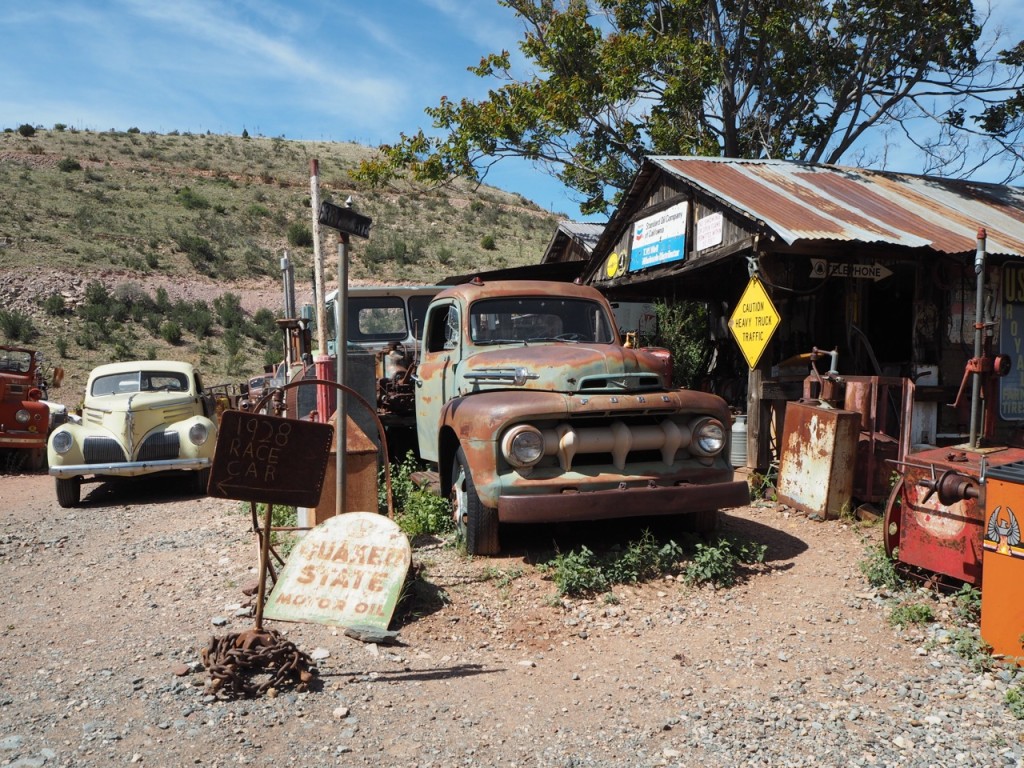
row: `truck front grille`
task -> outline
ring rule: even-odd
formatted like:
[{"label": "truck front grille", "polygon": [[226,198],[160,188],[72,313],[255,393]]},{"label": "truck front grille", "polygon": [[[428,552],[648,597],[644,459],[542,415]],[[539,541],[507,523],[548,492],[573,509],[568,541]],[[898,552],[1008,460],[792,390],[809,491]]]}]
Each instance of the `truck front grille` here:
[{"label": "truck front grille", "polygon": [[85,464],[95,464],[125,462],[127,458],[121,446],[114,439],[103,437],[86,437],[84,441],[83,452]]},{"label": "truck front grille", "polygon": [[177,432],[161,432],[152,435],[145,440],[138,453],[138,461],[144,461],[161,460],[178,458],[179,452],[179,437]]}]

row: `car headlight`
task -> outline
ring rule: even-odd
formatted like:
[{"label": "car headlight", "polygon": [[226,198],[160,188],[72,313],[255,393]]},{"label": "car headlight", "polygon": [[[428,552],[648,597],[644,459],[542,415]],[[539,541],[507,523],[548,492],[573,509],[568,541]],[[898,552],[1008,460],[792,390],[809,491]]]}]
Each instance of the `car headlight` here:
[{"label": "car headlight", "polygon": [[514,467],[521,468],[532,466],[538,462],[544,456],[544,438],[540,431],[535,427],[527,425],[519,425],[509,430],[504,436],[501,444],[502,452],[508,463]]},{"label": "car headlight", "polygon": [[190,442],[198,447],[202,445],[209,439],[209,430],[205,424],[201,422],[197,422],[190,427],[188,435]]},{"label": "car headlight", "polygon": [[722,423],[716,419],[708,417],[703,417],[691,423],[690,427],[692,436],[690,447],[690,451],[697,456],[711,457],[720,453],[724,449],[726,432]]},{"label": "car headlight", "polygon": [[28,410],[23,409],[19,409],[15,415],[15,419],[18,423],[23,425],[28,424],[31,420],[31,415]]},{"label": "car headlight", "polygon": [[62,455],[68,452],[72,446],[73,442],[73,438],[69,430],[60,430],[55,432],[51,439],[51,446],[56,453]]}]

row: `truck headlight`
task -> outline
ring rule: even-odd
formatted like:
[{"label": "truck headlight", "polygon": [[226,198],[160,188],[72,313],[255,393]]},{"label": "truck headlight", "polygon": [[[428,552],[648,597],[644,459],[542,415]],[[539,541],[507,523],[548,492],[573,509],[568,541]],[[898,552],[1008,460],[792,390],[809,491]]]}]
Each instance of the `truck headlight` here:
[{"label": "truck headlight", "polygon": [[521,468],[532,466],[541,460],[544,454],[544,439],[541,433],[537,428],[527,425],[519,425],[506,432],[501,443],[502,452],[508,463],[514,467]]},{"label": "truck headlight", "polygon": [[19,409],[15,415],[15,420],[20,424],[24,425],[29,423],[31,419],[31,415],[28,410],[23,409]]},{"label": "truck headlight", "polygon": [[690,424],[692,437],[689,451],[697,456],[710,457],[717,455],[722,451],[725,445],[725,430],[723,424],[716,419],[709,417],[701,417]]},{"label": "truck headlight", "polygon": [[203,445],[209,437],[209,431],[206,425],[201,422],[197,422],[190,427],[188,434],[189,439],[191,443],[197,446]]},{"label": "truck headlight", "polygon": [[55,432],[51,439],[51,446],[56,453],[62,455],[68,452],[72,446],[73,440],[71,433],[67,430],[60,430]]}]

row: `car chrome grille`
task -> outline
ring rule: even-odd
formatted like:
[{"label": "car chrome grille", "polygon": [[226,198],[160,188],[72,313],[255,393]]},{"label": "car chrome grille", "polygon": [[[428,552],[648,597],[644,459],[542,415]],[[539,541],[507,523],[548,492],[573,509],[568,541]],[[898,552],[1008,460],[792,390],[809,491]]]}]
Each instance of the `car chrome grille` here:
[{"label": "car chrome grille", "polygon": [[84,441],[83,452],[85,463],[90,464],[121,462],[126,461],[125,453],[118,443],[114,439],[103,437],[86,437]]},{"label": "car chrome grille", "polygon": [[148,461],[179,458],[179,435],[175,432],[160,432],[149,436],[138,451],[137,461]]}]

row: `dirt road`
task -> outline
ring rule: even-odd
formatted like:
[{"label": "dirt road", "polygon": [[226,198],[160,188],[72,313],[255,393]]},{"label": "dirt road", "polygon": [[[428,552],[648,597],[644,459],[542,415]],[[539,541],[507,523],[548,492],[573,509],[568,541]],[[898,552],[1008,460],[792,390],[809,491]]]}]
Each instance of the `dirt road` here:
[{"label": "dirt road", "polygon": [[[879,533],[834,521],[818,523],[774,505],[730,510],[722,532],[768,545],[768,562],[731,589],[693,588],[673,579],[614,589],[615,599],[564,600],[533,562],[553,545],[545,529],[520,531],[503,557],[471,560],[442,542],[413,550],[422,575],[415,610],[398,624],[400,646],[365,644],[321,624],[274,624],[317,662],[322,685],[315,691],[225,702],[210,694],[199,654],[211,638],[253,627],[245,588],[255,581],[258,562],[246,504],[194,496],[173,480],[87,487],[81,508],[61,510],[46,475],[0,475],[0,615],[0,764],[19,766],[106,766],[135,763],[153,766],[303,765],[452,766],[1020,765],[1022,728],[1003,702],[1012,672],[975,673],[951,649],[942,623],[906,631],[889,626],[887,601],[868,587],[857,566]],[[574,531],[583,543],[596,532]]]}]

